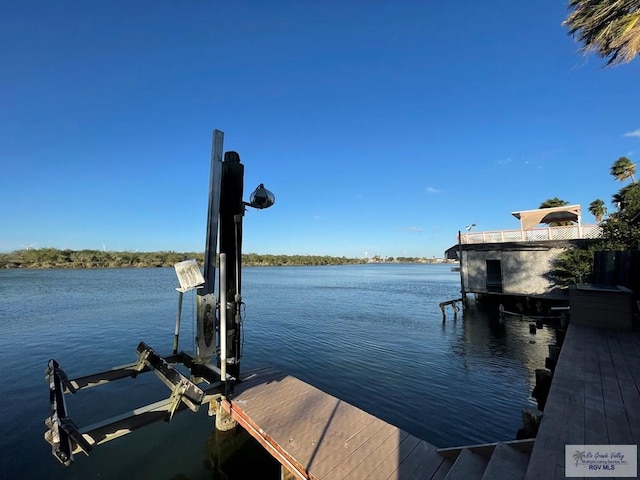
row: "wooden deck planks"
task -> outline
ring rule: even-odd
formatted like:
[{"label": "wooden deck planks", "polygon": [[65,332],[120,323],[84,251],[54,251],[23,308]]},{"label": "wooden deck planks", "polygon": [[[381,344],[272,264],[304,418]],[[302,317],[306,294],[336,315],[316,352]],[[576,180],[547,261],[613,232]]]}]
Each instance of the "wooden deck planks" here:
[{"label": "wooden deck planks", "polygon": [[603,387],[605,412],[609,442],[612,444],[628,444],[633,443],[633,440],[625,407],[622,396],[621,387],[621,379],[617,376],[623,373],[614,368],[612,346],[615,351],[619,345],[616,341],[609,344],[608,340],[613,332],[596,332],[598,343],[600,365],[602,372],[602,383]]},{"label": "wooden deck planks", "polygon": [[381,437],[386,438],[396,430],[387,424],[378,422],[371,422],[368,426],[355,434],[348,441],[344,443],[344,448],[337,450],[333,449],[319,461],[313,463],[312,467],[314,474],[319,478],[323,477],[339,463],[349,461],[355,464],[357,458],[363,455],[362,445],[368,443],[374,437]]},{"label": "wooden deck planks", "polygon": [[386,424],[373,435],[367,438],[348,455],[336,463],[330,461],[325,464],[329,466],[334,463],[333,467],[325,471],[314,468],[312,474],[316,477],[316,470],[324,472],[320,475],[317,475],[318,479],[364,478],[367,476],[358,476],[354,470],[381,445],[389,441],[393,443],[401,441],[401,431],[394,426]]},{"label": "wooden deck planks", "polygon": [[584,415],[585,429],[584,444],[608,444],[609,442],[607,426],[606,422],[604,402],[604,397],[598,347],[586,349],[585,363],[590,367],[585,372],[584,383],[585,381],[585,408]]},{"label": "wooden deck planks", "polygon": [[445,458],[437,453],[437,448],[425,441],[420,441],[416,446],[404,459],[399,467],[387,477],[387,480],[408,479],[406,480],[425,479],[431,479],[441,465]]},{"label": "wooden deck planks", "polygon": [[[568,396],[572,395],[571,387],[565,383],[565,377],[571,377],[566,370],[568,365],[572,364],[576,355],[575,346],[577,342],[572,324],[567,333],[555,371],[554,376],[541,423],[532,453],[526,478],[533,480],[545,480],[555,478],[557,466],[564,458],[564,445],[559,451],[559,442],[562,432]],[[563,457],[561,461],[560,457],[561,453]]]},{"label": "wooden deck planks", "polygon": [[[379,430],[384,426],[384,422],[376,421],[368,413],[360,411],[363,413],[355,416],[350,411],[346,414],[344,419],[340,415],[327,431],[322,440],[322,448],[309,463],[309,468],[320,468],[321,462],[328,463],[336,462],[338,459],[346,457],[355,448],[360,444],[362,438],[367,438]],[[341,406],[350,409],[350,404],[343,403]]]},{"label": "wooden deck planks", "polygon": [[284,377],[276,381],[272,381],[268,383],[252,385],[241,384],[236,390],[233,397],[243,408],[251,408],[252,412],[257,415],[261,415],[265,412],[273,411],[274,400],[268,394],[275,389],[273,383],[277,383],[277,391],[283,395],[277,399],[281,406],[280,410],[284,411],[288,408],[300,404],[300,398],[314,392],[314,388],[301,382],[293,377]]},{"label": "wooden deck planks", "polygon": [[[253,372],[237,386],[231,401],[224,404],[249,432],[261,442],[274,456],[285,464],[291,464],[306,477],[314,479],[366,478],[383,480],[404,479],[419,471],[435,471],[443,460],[436,454],[436,448],[381,420],[353,406],[319,390],[297,379],[269,369]],[[426,466],[425,461],[436,464]]]},{"label": "wooden deck planks", "polygon": [[[299,418],[289,417],[290,421],[283,423],[272,428],[264,427],[274,439],[279,442],[302,463],[314,468],[323,458],[335,456],[331,455],[340,445],[344,445],[349,440],[349,436],[353,436],[347,425],[352,422],[353,412],[350,411],[349,405],[339,401],[333,410],[323,409],[305,414]],[[339,407],[343,407],[339,411],[340,415],[336,417],[335,413]],[[374,434],[379,430],[374,428]],[[363,430],[361,425],[359,431]]]},{"label": "wooden deck planks", "polygon": [[588,326],[571,324],[565,340],[554,376],[551,389],[526,475],[527,480],[559,479],[565,477],[564,454],[566,444],[637,444],[640,439],[640,391],[638,387],[640,378],[640,334],[624,331],[607,330]]},{"label": "wooden deck planks", "polygon": [[365,478],[369,480],[383,480],[387,478],[390,473],[397,470],[407,453],[413,449],[419,440],[400,430],[397,430],[383,442],[374,449],[370,454],[366,454],[358,464],[343,476],[343,478]]},{"label": "wooden deck planks", "polygon": [[[613,364],[616,371],[621,395],[631,434],[635,442],[640,438],[640,391],[638,387],[640,378],[640,356],[636,354],[640,345],[640,337],[637,333],[632,336],[620,332],[608,338]],[[628,346],[625,341],[621,342],[621,338],[628,339],[635,339],[635,345],[631,342]]]}]

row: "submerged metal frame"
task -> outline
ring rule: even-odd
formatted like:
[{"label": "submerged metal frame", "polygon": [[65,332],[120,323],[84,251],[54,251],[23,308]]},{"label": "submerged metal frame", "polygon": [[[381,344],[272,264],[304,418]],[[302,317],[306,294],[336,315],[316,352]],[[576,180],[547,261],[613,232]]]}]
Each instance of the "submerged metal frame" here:
[{"label": "submerged metal frame", "polygon": [[[233,390],[234,378],[226,374],[226,381],[222,383],[220,369],[214,365],[197,363],[194,357],[184,352],[163,357],[142,341],[137,347],[138,361],[118,368],[81,377],[70,380],[55,359],[49,361],[46,375],[49,385],[51,415],[44,422],[49,428],[44,437],[52,446],[52,453],[62,464],[69,466],[73,461],[74,455],[81,452],[89,455],[93,447],[127,434],[143,426],[159,421],[170,421],[175,413],[188,408],[194,412],[198,411],[200,406],[217,400],[224,395],[226,389],[229,395]],[[168,398],[82,428],[77,427],[69,416],[64,398],[64,394],[75,394],[81,390],[101,386],[120,379],[138,376],[152,370],[172,392]],[[175,367],[178,363],[189,369],[191,379],[187,379]],[[205,382],[209,385],[203,389],[196,384]]]}]

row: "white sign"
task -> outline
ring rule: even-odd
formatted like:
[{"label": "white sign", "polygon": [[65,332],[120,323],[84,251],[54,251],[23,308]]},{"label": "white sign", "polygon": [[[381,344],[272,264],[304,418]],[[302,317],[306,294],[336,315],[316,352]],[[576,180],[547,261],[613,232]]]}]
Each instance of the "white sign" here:
[{"label": "white sign", "polygon": [[565,477],[626,477],[637,478],[637,445],[565,445]]},{"label": "white sign", "polygon": [[191,290],[205,283],[205,280],[195,259],[191,259],[180,262],[174,265],[177,276],[181,286],[176,290],[184,292]]}]

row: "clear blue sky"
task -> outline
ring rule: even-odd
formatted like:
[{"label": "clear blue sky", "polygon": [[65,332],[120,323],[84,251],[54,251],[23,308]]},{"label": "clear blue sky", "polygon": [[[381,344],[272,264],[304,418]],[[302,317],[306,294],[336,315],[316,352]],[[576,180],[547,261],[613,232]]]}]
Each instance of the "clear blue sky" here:
[{"label": "clear blue sky", "polygon": [[369,255],[441,257],[465,225],[476,222],[478,231],[520,227],[510,212],[536,208],[542,200],[555,196],[583,206],[585,224],[594,222],[587,205],[598,196],[610,206],[611,195],[622,186],[609,176],[609,166],[622,154],[636,161],[640,147],[639,62],[605,69],[602,58],[582,55],[561,24],[567,14],[565,1],[516,2],[509,0],[443,2],[429,1],[153,1],[26,1],[2,3],[0,14],[0,252],[29,246],[79,249],[203,251],[212,129],[225,131],[225,150],[238,150],[245,165],[245,197],[261,182],[276,194],[276,205],[268,210],[246,212],[244,252],[287,254]]}]

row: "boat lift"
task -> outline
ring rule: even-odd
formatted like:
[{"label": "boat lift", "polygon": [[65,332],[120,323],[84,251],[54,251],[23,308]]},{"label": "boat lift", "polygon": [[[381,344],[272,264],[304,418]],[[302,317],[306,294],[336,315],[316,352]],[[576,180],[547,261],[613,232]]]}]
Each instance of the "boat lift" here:
[{"label": "boat lift", "polygon": [[[223,398],[231,395],[240,372],[242,320],[241,270],[242,238],[242,219],[247,205],[261,210],[275,204],[275,196],[261,184],[250,196],[250,202],[243,202],[244,167],[237,152],[226,152],[222,161],[224,133],[215,129],[213,133],[204,274],[195,260],[187,260],[174,265],[180,285],[178,292],[178,308],[172,354],[162,356],[142,341],[136,348],[137,359],[134,363],[91,375],[70,379],[54,358],[47,363],[46,378],[49,386],[50,416],[44,421],[47,428],[44,439],[52,445],[52,454],[66,466],[72,465],[76,453],[89,454],[93,448],[156,421],[170,421],[177,412],[188,409],[196,413],[202,405],[209,404],[209,415],[215,414],[215,405]],[[168,398],[83,428],[78,427],[71,419],[65,403],[65,396],[125,378],[134,378],[151,370],[171,391]],[[190,354],[178,349],[183,293],[195,289],[197,302],[195,354]],[[215,296],[216,258],[219,257],[219,289]],[[188,379],[178,368],[181,364],[189,373]]]}]

